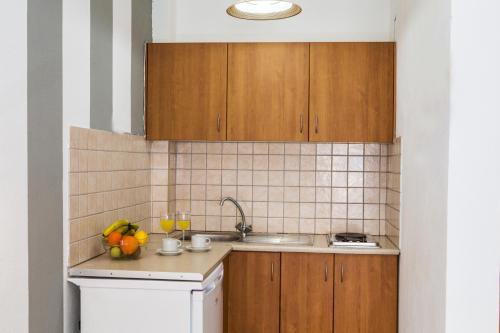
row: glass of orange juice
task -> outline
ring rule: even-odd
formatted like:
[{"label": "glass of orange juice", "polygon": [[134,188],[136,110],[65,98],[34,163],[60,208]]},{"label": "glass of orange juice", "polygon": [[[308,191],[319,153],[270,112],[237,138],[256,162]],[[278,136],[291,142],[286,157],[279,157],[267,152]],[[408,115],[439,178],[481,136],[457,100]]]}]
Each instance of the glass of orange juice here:
[{"label": "glass of orange juice", "polygon": [[177,225],[180,230],[182,230],[182,240],[184,244],[185,236],[185,231],[190,229],[191,224],[191,220],[190,213],[188,212],[178,212],[177,215]]},{"label": "glass of orange juice", "polygon": [[172,232],[175,228],[175,214],[171,213],[165,213],[167,214],[162,214],[160,218],[160,226],[162,230],[166,233],[166,237],[168,238],[168,233]]}]

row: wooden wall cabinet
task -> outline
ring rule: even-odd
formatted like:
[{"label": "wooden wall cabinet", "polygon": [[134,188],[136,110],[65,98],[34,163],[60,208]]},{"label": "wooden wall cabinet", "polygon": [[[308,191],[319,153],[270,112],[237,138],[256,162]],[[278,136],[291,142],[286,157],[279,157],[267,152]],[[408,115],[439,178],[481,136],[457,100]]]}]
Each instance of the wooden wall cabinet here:
[{"label": "wooden wall cabinet", "polygon": [[392,142],[394,123],[394,42],[380,43],[194,43],[149,44],[147,62],[147,108],[146,121],[147,139],[154,140],[304,141],[323,142]]},{"label": "wooden wall cabinet", "polygon": [[235,141],[308,141],[308,126],[309,62],[309,43],[233,43],[228,45],[228,94],[227,98],[228,124],[228,140]]},{"label": "wooden wall cabinet", "polygon": [[252,252],[231,252],[229,259],[229,267],[227,304],[227,324],[229,333],[279,333],[280,283],[280,253]]},{"label": "wooden wall cabinet", "polygon": [[310,50],[310,86],[309,107],[310,141],[347,142],[392,142],[393,138],[394,118],[394,43],[311,43]]},{"label": "wooden wall cabinet", "polygon": [[333,276],[334,256],[330,254],[292,253],[282,253],[281,258],[281,284],[280,333],[300,333],[304,332],[325,333],[332,333],[333,325]]},{"label": "wooden wall cabinet", "polygon": [[147,57],[147,107],[146,124],[147,140],[226,140],[226,97],[227,75],[227,43],[212,43],[158,44],[148,44]]},{"label": "wooden wall cabinet", "polygon": [[371,255],[335,255],[334,310],[334,333],[397,333],[397,256]]}]

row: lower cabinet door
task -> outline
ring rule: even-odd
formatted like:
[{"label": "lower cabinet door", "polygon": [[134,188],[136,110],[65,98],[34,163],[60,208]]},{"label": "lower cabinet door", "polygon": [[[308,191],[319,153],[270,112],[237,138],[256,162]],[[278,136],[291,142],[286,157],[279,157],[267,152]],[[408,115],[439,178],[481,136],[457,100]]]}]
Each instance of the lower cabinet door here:
[{"label": "lower cabinet door", "polygon": [[290,253],[282,253],[281,260],[281,320],[280,329],[281,333],[332,333],[333,319],[333,282],[334,254]]},{"label": "lower cabinet door", "polygon": [[252,252],[231,252],[229,259],[229,269],[227,291],[227,311],[228,333],[279,333],[280,282],[280,253]]},{"label": "lower cabinet door", "polygon": [[397,333],[397,256],[371,255],[335,255],[334,333]]}]

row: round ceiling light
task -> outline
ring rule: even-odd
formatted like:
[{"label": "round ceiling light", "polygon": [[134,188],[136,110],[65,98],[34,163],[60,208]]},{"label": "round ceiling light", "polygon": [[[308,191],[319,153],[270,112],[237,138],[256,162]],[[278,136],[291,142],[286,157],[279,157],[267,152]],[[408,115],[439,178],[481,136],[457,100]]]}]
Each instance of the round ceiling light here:
[{"label": "round ceiling light", "polygon": [[288,18],[297,15],[302,11],[301,7],[289,1],[275,0],[245,0],[237,2],[236,4],[230,6],[226,11],[229,15],[237,18],[251,20],[271,20]]}]

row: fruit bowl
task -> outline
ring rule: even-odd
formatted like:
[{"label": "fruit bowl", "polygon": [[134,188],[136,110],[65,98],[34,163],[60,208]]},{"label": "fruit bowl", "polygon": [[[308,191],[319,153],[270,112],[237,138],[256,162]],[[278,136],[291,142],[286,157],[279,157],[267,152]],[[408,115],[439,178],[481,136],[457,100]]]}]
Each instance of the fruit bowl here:
[{"label": "fruit bowl", "polygon": [[102,243],[104,248],[108,254],[112,259],[138,259],[140,256],[141,252],[141,248],[145,246],[146,245],[139,245],[136,250],[132,253],[128,254],[125,254],[122,250],[120,245],[109,245],[107,242],[106,238],[102,238]]},{"label": "fruit bowl", "polygon": [[112,259],[139,259],[141,252],[141,248],[147,244],[148,240],[148,234],[144,231],[139,229],[138,225],[130,223],[126,220],[118,220],[109,225],[103,232],[102,237],[102,243],[104,248],[109,254]]}]

